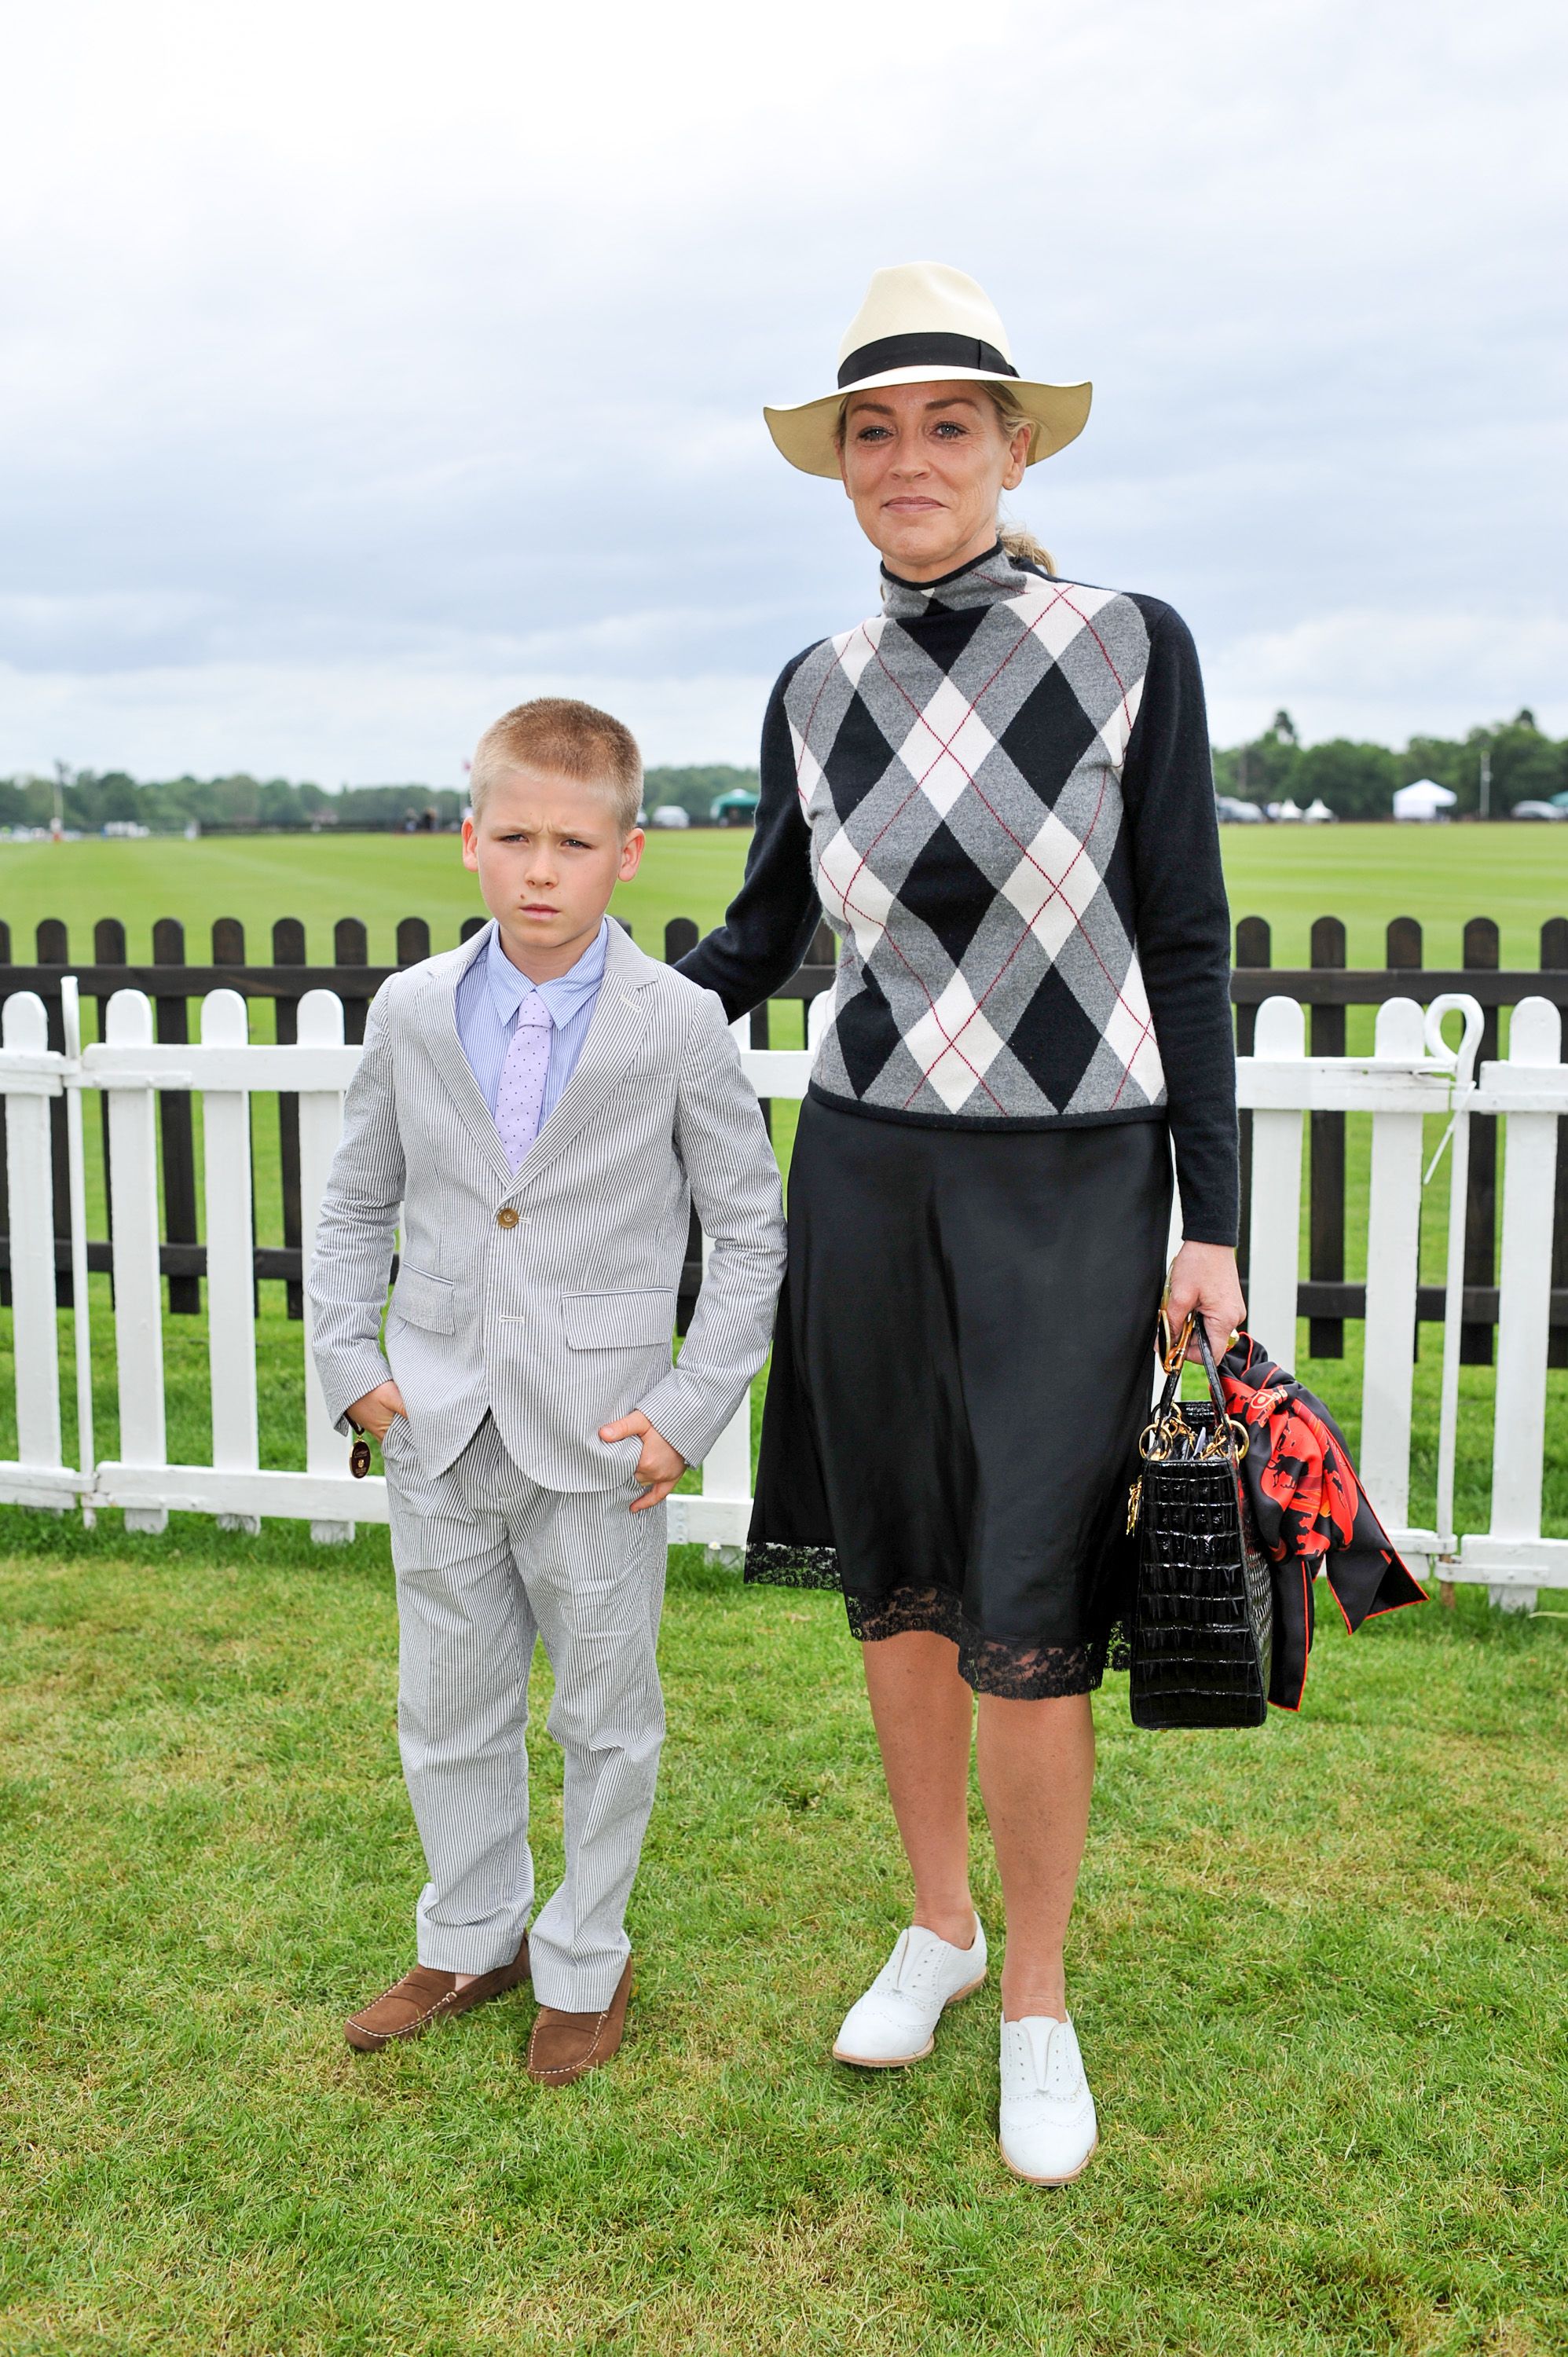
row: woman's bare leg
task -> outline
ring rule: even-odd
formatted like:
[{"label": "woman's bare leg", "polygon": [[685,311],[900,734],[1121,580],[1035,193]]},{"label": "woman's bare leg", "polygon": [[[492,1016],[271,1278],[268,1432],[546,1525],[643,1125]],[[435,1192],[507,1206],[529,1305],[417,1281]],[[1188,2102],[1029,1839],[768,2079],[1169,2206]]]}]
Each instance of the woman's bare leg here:
[{"label": "woman's bare leg", "polygon": [[1006,1945],[1002,1984],[1004,2018],[1015,2020],[1032,2015],[1066,2018],[1063,1946],[1087,1834],[1094,1767],[1094,1733],[1090,1696],[1084,1695],[1031,1701],[981,1695],[978,1718],[977,1760],[981,1787],[999,1867],[1006,1916]]},{"label": "woman's bare leg", "polygon": [[890,1797],[915,1885],[914,1921],[962,1949],[972,1943],[974,1913],[968,1880],[968,1784],[973,1704],[972,1690],[958,1674],[956,1645],[931,1631],[908,1631],[863,1645],[866,1683]]}]

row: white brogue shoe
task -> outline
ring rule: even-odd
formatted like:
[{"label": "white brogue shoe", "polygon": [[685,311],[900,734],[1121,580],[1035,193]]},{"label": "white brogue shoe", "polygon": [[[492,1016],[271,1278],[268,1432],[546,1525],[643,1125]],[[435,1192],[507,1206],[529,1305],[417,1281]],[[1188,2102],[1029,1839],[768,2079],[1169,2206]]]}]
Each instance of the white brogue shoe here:
[{"label": "white brogue shoe", "polygon": [[1036,2185],[1062,2185],[1076,2178],[1087,2165],[1098,2145],[1096,2112],[1072,2023],[1046,2017],[1031,2017],[1001,2024],[1000,2148],[1007,2167],[1017,2178]]},{"label": "white brogue shoe", "polygon": [[972,1945],[964,1950],[944,1941],[928,1929],[914,1925],[901,1933],[888,1960],[870,1987],[847,2014],[832,2050],[835,2060],[868,2068],[897,2068],[922,2059],[932,2051],[935,2026],[946,2006],[979,1988],[986,1976],[986,1939],[977,1915]]}]

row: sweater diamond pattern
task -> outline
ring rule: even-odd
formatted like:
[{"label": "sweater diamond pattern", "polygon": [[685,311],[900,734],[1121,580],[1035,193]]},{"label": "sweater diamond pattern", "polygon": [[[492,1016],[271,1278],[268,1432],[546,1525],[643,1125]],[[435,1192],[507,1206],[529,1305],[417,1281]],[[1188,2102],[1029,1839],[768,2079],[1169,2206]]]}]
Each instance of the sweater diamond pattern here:
[{"label": "sweater diamond pattern", "polygon": [[819,1089],[889,1113],[977,1120],[1130,1115],[1165,1103],[1165,1081],[1133,933],[1133,894],[1120,782],[1150,656],[1149,630],[1135,601],[1116,593],[1045,577],[995,552],[945,582],[921,587],[886,581],[884,613],[810,651],[790,679],[785,701],[818,889],[842,946],[832,1015],[814,1071]]}]

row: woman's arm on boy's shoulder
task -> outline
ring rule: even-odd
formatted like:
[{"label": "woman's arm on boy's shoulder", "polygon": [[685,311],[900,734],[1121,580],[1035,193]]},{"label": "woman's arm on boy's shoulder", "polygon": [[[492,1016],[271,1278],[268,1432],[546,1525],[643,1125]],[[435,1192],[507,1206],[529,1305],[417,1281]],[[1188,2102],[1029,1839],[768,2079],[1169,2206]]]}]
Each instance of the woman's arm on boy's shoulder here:
[{"label": "woman's arm on boy's shoulder", "polygon": [[739,1051],[715,997],[704,995],[693,1009],[678,1090],[674,1139],[710,1252],[696,1308],[677,1363],[639,1406],[660,1434],[690,1462],[699,1462],[727,1423],[766,1356],[771,1339],[774,1305],[783,1273],[785,1233],[779,1172],[754,1092],[741,1067]]},{"label": "woman's arm on boy's shoulder", "polygon": [[802,656],[787,664],[770,696],[762,731],[758,811],[742,884],[721,925],[677,963],[677,969],[703,988],[717,993],[730,1019],[751,1011],[794,974],[804,958],[822,912],[811,869],[810,835],[800,803],[795,759],[783,697]]},{"label": "woman's arm on boy's shoulder", "polygon": [[379,1342],[406,1172],[396,1108],[387,996],[400,978],[395,976],[379,991],[369,1010],[361,1059],[346,1095],[342,1134],[329,1171],[307,1275],[312,1347],[329,1412],[339,1429],[347,1429],[346,1411],[391,1378],[391,1369]]}]

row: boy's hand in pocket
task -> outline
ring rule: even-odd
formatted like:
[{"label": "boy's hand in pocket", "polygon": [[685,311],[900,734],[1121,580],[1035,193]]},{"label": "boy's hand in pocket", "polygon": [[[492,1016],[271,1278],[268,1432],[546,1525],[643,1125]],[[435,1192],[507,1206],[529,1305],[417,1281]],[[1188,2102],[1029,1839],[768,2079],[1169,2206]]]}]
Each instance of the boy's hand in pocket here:
[{"label": "boy's hand in pocket", "polygon": [[386,1381],[350,1405],[347,1412],[349,1421],[367,1433],[379,1444],[382,1442],[394,1416],[407,1416],[400,1390],[394,1382]]},{"label": "boy's hand in pocket", "polygon": [[643,1440],[641,1452],[635,1471],[635,1479],[645,1486],[644,1494],[631,1503],[632,1513],[655,1506],[667,1498],[686,1469],[686,1461],[639,1410],[598,1429],[601,1440],[611,1443],[636,1437]]}]

